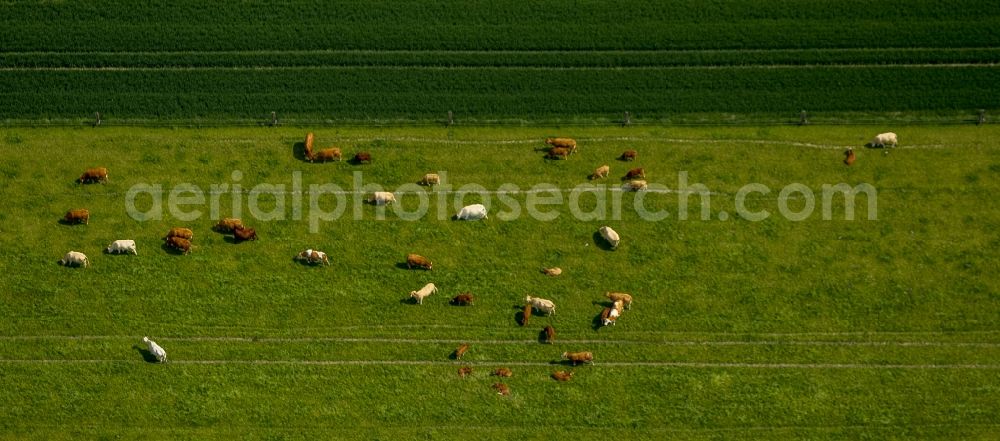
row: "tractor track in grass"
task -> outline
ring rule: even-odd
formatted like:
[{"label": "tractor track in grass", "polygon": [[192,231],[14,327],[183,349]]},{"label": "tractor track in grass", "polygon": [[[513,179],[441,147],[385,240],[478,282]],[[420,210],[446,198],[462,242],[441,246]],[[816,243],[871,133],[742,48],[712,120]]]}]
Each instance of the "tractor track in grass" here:
[{"label": "tractor track in grass", "polygon": [[[658,362],[654,361],[638,362],[604,362],[598,361],[587,366],[594,367],[626,367],[736,369],[824,369],[831,370],[840,369],[863,370],[1000,370],[1000,364],[872,364],[850,363],[737,363],[715,362]],[[494,361],[471,361],[389,360],[216,360],[170,360],[165,364],[174,365],[252,365],[267,366],[271,365],[314,366],[480,366],[567,367],[571,365],[560,361],[541,362],[500,360]],[[129,360],[125,359],[0,359],[0,364],[88,364],[123,363],[132,364],[149,363],[140,359]]]},{"label": "tractor track in grass", "polygon": [[[955,347],[1000,348],[1000,342],[885,341],[843,341],[821,340],[774,340],[752,341],[725,340],[616,340],[579,339],[558,339],[557,344],[632,345],[682,346],[825,346],[858,347]],[[403,344],[460,344],[464,343],[480,345],[539,345],[538,340],[534,339],[421,339],[366,337],[253,337],[231,336],[180,336],[178,337],[161,337],[157,340],[173,342],[212,342],[269,344],[278,343],[376,343]],[[0,341],[59,340],[73,341],[98,340],[140,340],[142,336],[114,335],[90,335],[70,336],[48,335],[21,335],[17,336],[0,336]]]}]

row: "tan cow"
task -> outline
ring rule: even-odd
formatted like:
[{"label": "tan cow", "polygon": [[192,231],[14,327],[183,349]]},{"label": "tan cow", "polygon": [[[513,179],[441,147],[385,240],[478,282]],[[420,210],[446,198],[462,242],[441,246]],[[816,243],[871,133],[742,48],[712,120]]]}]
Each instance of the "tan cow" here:
[{"label": "tan cow", "polygon": [[608,178],[610,171],[609,165],[603,165],[594,170],[593,174],[589,178],[590,180],[594,180],[602,178]]}]

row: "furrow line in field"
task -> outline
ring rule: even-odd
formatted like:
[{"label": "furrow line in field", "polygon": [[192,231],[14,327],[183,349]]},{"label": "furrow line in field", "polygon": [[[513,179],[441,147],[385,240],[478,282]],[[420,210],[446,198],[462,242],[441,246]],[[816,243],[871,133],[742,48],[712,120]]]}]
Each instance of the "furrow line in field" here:
[{"label": "furrow line in field", "polygon": [[[824,341],[812,340],[794,341],[740,341],[726,340],[722,341],[704,340],[608,340],[586,339],[559,339],[558,344],[639,345],[682,346],[822,346],[895,347],[965,347],[1000,348],[1000,342],[944,342],[922,341]],[[161,337],[160,340],[171,342],[235,342],[258,343],[382,343],[405,344],[459,344],[464,343],[490,345],[534,345],[539,344],[538,340],[532,339],[509,340],[497,339],[422,339],[367,337],[250,337],[228,336],[183,336],[181,337]],[[57,340],[140,340],[141,336],[111,335],[104,336],[98,335],[65,336],[53,335],[18,335],[16,336],[0,336],[0,341]]]},{"label": "furrow line in field", "polygon": [[[892,370],[945,370],[949,369],[970,370],[1000,370],[1000,364],[872,364],[850,363],[738,363],[716,362],[649,362],[595,362],[591,366],[610,367],[651,367],[674,368],[728,368],[751,369],[827,369]],[[562,361],[541,362],[498,360],[494,361],[440,361],[418,360],[216,360],[171,360],[166,364],[185,365],[286,365],[319,366],[454,366],[462,365],[479,366],[494,366],[498,365],[535,367],[550,366],[570,366]],[[0,359],[0,363],[15,364],[60,364],[147,363],[143,360],[107,359]]]},{"label": "furrow line in field", "polygon": [[602,66],[541,66],[528,64],[494,65],[448,65],[430,64],[392,65],[343,64],[292,66],[258,65],[238,66],[151,66],[61,67],[25,66],[19,67],[0,67],[0,72],[154,72],[247,71],[274,71],[278,72],[330,70],[394,70],[453,71],[639,71],[666,70],[760,70],[861,69],[898,68],[925,69],[963,68],[974,67],[993,67],[1000,66],[997,62],[967,63],[872,63],[746,64],[689,65]]}]

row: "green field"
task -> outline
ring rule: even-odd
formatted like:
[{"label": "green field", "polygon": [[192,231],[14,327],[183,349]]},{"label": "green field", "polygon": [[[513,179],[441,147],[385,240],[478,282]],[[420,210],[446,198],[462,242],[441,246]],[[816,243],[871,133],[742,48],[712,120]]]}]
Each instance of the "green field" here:
[{"label": "green field", "polygon": [[[1000,128],[988,125],[898,127],[901,146],[887,154],[861,147],[878,130],[862,127],[613,128],[117,128],[0,128],[0,249],[0,382],[0,438],[295,439],[575,439],[600,435],[629,439],[893,439],[991,439],[998,431],[1000,380],[1000,214],[994,201],[1000,184]],[[128,214],[127,194],[138,185],[160,186],[164,204],[184,183],[206,191],[225,184],[215,216],[208,200],[155,214],[149,193],[134,198],[142,221]],[[310,194],[296,218],[296,180],[303,191],[327,182],[344,189],[344,214],[310,232]],[[298,158],[302,137],[312,129],[319,145],[373,153],[372,165],[310,164]],[[832,198],[829,221],[822,218],[822,186],[870,184],[877,190],[877,211],[859,195],[854,220],[846,220],[844,197]],[[259,230],[260,241],[237,244],[210,230],[214,217],[233,214],[235,198],[246,222]],[[593,328],[604,291],[630,291],[637,300],[613,328]],[[355,179],[401,192],[397,206],[386,209],[354,203]],[[576,368],[573,382],[558,383],[549,378],[562,351],[593,350],[596,364]],[[558,313],[518,327],[515,309],[529,293],[556,301]],[[627,167],[644,167],[649,181],[675,191],[624,194],[614,190]],[[543,161],[540,140],[555,135],[576,137],[581,151],[566,161]],[[160,238],[173,225],[194,229],[196,250],[184,257],[164,251]],[[458,196],[450,190],[403,187],[434,171],[444,174],[454,190],[475,183],[488,193]],[[818,195],[811,216],[795,222],[780,214],[782,206],[798,213],[808,208],[801,194],[782,199],[778,192],[796,182]],[[490,202],[490,219],[478,223],[447,220],[456,205]],[[575,202],[566,190],[588,182],[587,175],[600,164],[611,164],[612,177]],[[753,182],[772,190],[747,197],[746,208],[771,216],[758,222],[737,215],[736,194]],[[164,346],[171,361],[163,366],[146,362],[136,346],[146,334]],[[307,267],[292,261],[294,254],[310,246],[330,253],[331,267]],[[492,393],[489,371],[502,365],[513,369],[510,398]],[[704,199],[679,191],[679,173],[711,190],[707,220],[701,218]],[[110,183],[81,186],[72,181],[88,166],[109,167]],[[560,215],[552,222],[503,212],[558,197],[538,211]],[[105,256],[101,250],[115,239],[136,239],[138,256]],[[623,237],[622,246],[610,252],[593,235],[601,225],[612,225]],[[86,252],[93,266],[75,270],[55,264],[69,249]],[[410,251],[434,260],[430,273],[398,268]],[[65,210],[84,207],[92,211],[90,225],[59,225]],[[419,306],[403,302],[408,293],[431,281],[441,289]],[[449,307],[448,298],[466,290],[476,295],[475,307]],[[558,330],[556,345],[538,344],[538,331],[548,323]],[[663,221],[643,220],[635,210],[637,198],[645,208],[669,214]],[[850,168],[840,163],[846,146],[855,146],[859,161]],[[428,214],[413,221],[400,216],[418,209],[425,191]],[[462,341],[472,345],[463,362],[447,358]],[[640,152],[634,165],[613,160],[628,147]],[[565,274],[551,279],[537,272],[542,266],[560,266]],[[576,206],[605,219],[580,220],[570,214]],[[333,211],[335,195],[319,197],[317,209]],[[249,215],[251,203],[278,219],[264,220]],[[472,378],[460,379],[455,370],[465,364],[475,368]],[[560,191],[528,194],[539,183]],[[608,200],[607,210],[597,210],[599,194]]]},{"label": "green field", "polygon": [[619,121],[628,110],[635,123],[793,122],[804,109],[817,121],[968,121],[981,108],[996,113],[1000,99],[1000,6],[971,0],[949,1],[816,1],[762,0],[623,2],[556,0],[526,4],[520,1],[342,1],[296,0],[281,2],[135,2],[102,0],[91,2],[5,2],[0,10],[0,116],[5,123],[80,122],[100,111],[108,124],[178,121],[206,124],[255,124],[268,120],[272,110],[285,122],[312,125],[331,122],[442,121],[450,110],[458,123],[602,123]]}]

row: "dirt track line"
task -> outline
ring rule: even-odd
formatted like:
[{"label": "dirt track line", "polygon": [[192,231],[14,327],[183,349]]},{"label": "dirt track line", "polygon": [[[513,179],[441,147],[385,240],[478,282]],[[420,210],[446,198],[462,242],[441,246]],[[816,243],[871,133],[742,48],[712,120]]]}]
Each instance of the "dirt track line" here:
[{"label": "dirt track line", "polygon": [[909,68],[914,69],[938,69],[980,67],[997,67],[1000,63],[994,62],[970,63],[900,63],[819,63],[797,64],[784,63],[768,64],[713,64],[608,66],[565,66],[525,64],[491,65],[389,64],[335,64],[313,65],[236,65],[214,66],[112,66],[90,67],[36,66],[14,66],[0,67],[0,71],[7,72],[144,72],[257,71],[275,72],[288,71],[382,70],[465,71],[510,71],[514,70],[527,71],[640,71],[663,70],[756,70],[863,69]]},{"label": "dirt track line", "polygon": [[[636,345],[681,346],[833,346],[858,347],[963,347],[1000,348],[1000,343],[986,342],[942,342],[920,341],[760,341],[668,340],[605,340],[583,339],[559,339],[558,344]],[[266,343],[381,343],[404,344],[460,344],[464,343],[490,345],[535,345],[540,343],[535,339],[515,340],[485,339],[420,339],[365,337],[259,337],[217,336],[189,336],[185,337],[161,337],[157,339],[168,342],[227,342]],[[140,340],[140,336],[89,335],[77,336],[39,335],[22,335],[20,336],[0,336],[0,341],[53,340]]]},{"label": "dirt track line", "polygon": [[[707,362],[598,362],[589,366],[612,367],[653,367],[676,368],[729,368],[752,369],[862,369],[885,370],[891,369],[936,370],[953,369],[972,370],[1000,370],[1000,364],[846,364],[830,363],[741,363]],[[480,366],[569,366],[559,361],[543,362],[509,361],[468,361],[388,360],[172,360],[165,363],[172,365],[287,365],[320,366],[455,366],[463,365]],[[100,359],[0,359],[0,363],[21,364],[89,364],[112,363],[147,363],[142,360]]]}]

